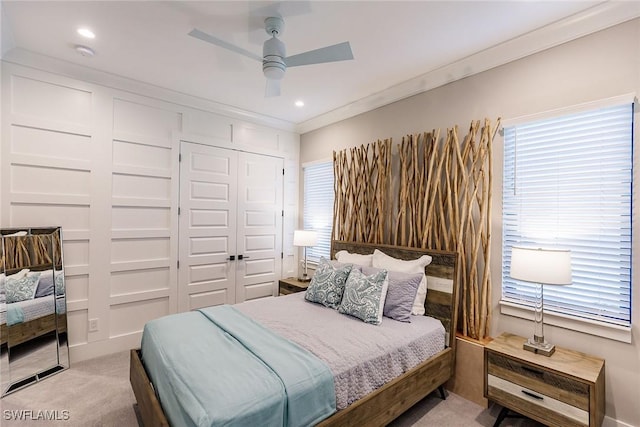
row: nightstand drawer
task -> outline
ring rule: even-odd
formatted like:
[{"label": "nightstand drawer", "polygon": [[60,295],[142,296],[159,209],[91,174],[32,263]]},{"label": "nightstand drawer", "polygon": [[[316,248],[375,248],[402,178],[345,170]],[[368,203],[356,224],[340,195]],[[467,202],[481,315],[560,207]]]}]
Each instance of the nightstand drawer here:
[{"label": "nightstand drawer", "polygon": [[556,374],[548,370],[538,367],[529,365],[497,353],[489,352],[488,355],[487,366],[488,374],[505,380],[533,391],[550,397],[554,399],[585,411],[589,411],[589,385],[566,376]]},{"label": "nightstand drawer", "polygon": [[554,353],[549,357],[534,353],[523,348],[526,339],[509,333],[503,333],[487,344],[484,350],[484,396],[503,407],[498,420],[502,420],[509,409],[551,427],[598,427],[602,425],[605,405],[605,363],[603,359],[556,346]]},{"label": "nightstand drawer", "polygon": [[589,412],[548,396],[536,391],[493,375],[488,375],[487,381],[488,389],[488,398],[501,402],[508,402],[511,409],[524,414],[535,414],[549,420],[554,420],[557,425],[562,425],[568,427],[589,426]]}]

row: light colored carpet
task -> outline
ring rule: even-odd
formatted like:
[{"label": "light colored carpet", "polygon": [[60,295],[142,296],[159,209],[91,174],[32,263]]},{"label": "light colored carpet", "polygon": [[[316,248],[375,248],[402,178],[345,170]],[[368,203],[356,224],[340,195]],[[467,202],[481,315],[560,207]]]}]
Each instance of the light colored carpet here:
[{"label": "light colored carpet", "polygon": [[[121,352],[75,364],[69,369],[44,379],[39,382],[9,395],[0,400],[2,423],[2,427],[51,426],[117,426],[122,427],[137,426],[137,420],[133,405],[135,399],[128,380],[129,352]],[[32,411],[33,416],[23,413],[28,418],[36,418],[39,411],[48,411],[60,420],[56,421],[36,420],[12,420],[13,414],[19,414],[19,410]],[[68,420],[63,420],[65,414],[67,410]]]},{"label": "light colored carpet", "polygon": [[[0,424],[4,427],[50,426],[107,427],[138,427],[137,413],[134,409],[135,399],[129,383],[129,352],[120,352],[114,354],[75,364],[69,369],[45,379],[38,383],[9,395],[0,400]],[[423,426],[453,427],[492,426],[500,410],[500,407],[483,408],[456,395],[450,393],[444,402],[436,392],[417,404],[390,425],[394,427]],[[507,418],[500,427],[518,426],[523,427],[530,427],[539,425],[528,420]],[[41,411],[48,411],[47,415],[57,417],[58,421],[34,420],[39,415],[44,415]],[[33,420],[17,420],[11,419],[20,414]]]}]

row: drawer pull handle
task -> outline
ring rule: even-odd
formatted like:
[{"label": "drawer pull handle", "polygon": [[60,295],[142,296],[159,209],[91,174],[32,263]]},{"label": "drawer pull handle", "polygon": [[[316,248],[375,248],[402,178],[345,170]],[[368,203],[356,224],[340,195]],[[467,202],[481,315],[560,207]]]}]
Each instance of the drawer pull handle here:
[{"label": "drawer pull handle", "polygon": [[538,375],[543,375],[543,372],[537,370],[526,366],[522,366],[522,369],[525,371]]},{"label": "drawer pull handle", "polygon": [[522,393],[528,396],[539,400],[543,400],[543,397],[540,396],[525,390],[521,390]]}]

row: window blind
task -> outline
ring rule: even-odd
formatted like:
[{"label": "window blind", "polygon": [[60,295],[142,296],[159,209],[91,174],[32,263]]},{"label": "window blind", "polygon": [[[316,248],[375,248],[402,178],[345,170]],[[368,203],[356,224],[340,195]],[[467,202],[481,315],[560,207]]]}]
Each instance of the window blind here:
[{"label": "window blind", "polygon": [[574,317],[627,326],[631,325],[631,268],[633,147],[633,103],[567,115],[505,128],[504,139],[502,301],[531,306],[535,299],[535,284],[514,280],[509,277],[511,246],[558,247],[570,249],[572,258],[572,286],[544,286],[544,308],[546,312],[555,312]]},{"label": "window blind", "polygon": [[318,233],[318,237],[316,246],[307,248],[307,260],[316,262],[319,261],[321,256],[328,258],[330,257],[330,251],[333,220],[334,184],[333,167],[332,160],[327,162],[315,163],[303,167],[304,189],[303,226],[305,230],[313,230]]}]

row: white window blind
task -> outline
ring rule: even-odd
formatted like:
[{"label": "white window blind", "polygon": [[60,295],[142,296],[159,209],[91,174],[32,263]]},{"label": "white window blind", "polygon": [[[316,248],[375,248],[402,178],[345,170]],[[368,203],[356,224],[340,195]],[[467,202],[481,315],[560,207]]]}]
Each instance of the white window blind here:
[{"label": "white window blind", "polygon": [[514,280],[509,277],[511,246],[561,247],[570,249],[572,258],[572,286],[545,286],[544,291],[544,311],[623,326],[631,326],[631,273],[633,130],[633,104],[625,104],[504,128],[503,235],[502,300],[508,302],[532,307],[535,299],[534,284]]},{"label": "white window blind", "polygon": [[333,220],[334,185],[333,164],[331,160],[327,162],[315,163],[303,167],[304,185],[304,193],[303,226],[305,230],[315,230],[318,234],[318,238],[316,246],[307,248],[307,260],[318,262],[321,256],[328,258],[330,257],[330,251]]}]

